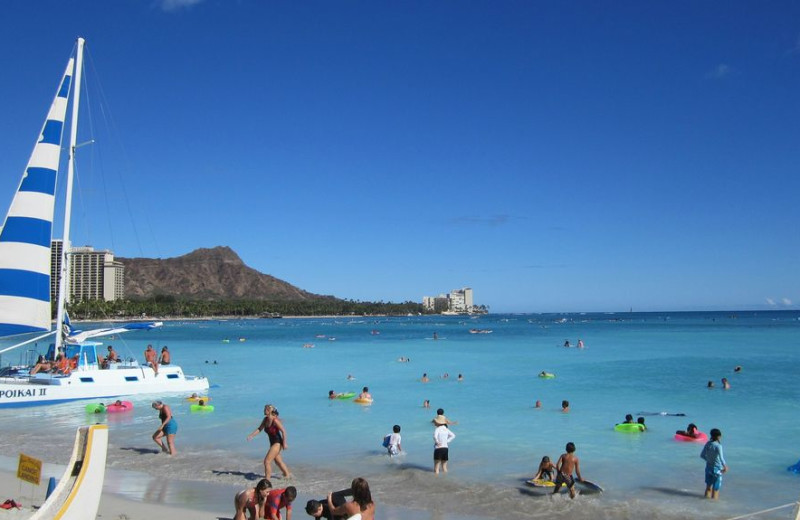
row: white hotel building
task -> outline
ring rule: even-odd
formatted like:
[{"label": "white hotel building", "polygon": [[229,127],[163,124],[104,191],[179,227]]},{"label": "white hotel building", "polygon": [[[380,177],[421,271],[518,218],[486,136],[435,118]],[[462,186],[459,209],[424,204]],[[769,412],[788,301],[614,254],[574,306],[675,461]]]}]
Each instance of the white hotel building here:
[{"label": "white hotel building", "polygon": [[[70,301],[76,302],[84,300],[100,300],[111,301],[124,298],[124,267],[122,263],[115,261],[113,252],[106,250],[95,250],[91,247],[72,247],[70,253],[69,291]],[[57,296],[63,246],[63,241],[54,239],[51,243],[51,297],[54,302]]]},{"label": "white hotel building", "polygon": [[423,297],[423,308],[428,311],[458,314],[468,314],[474,311],[473,289],[466,287],[464,288],[452,290],[449,294],[441,294],[436,297],[431,297],[427,296]]}]

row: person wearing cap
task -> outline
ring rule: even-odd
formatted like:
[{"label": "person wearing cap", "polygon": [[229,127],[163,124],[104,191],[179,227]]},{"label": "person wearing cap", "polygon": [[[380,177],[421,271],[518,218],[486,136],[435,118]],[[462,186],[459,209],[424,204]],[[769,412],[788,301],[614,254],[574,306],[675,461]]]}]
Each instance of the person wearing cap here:
[{"label": "person wearing cap", "polygon": [[449,442],[455,438],[455,434],[447,427],[448,421],[444,414],[439,414],[432,420],[436,428],[433,435],[434,441],[434,451],[433,455],[434,461],[434,474],[440,474],[440,468],[442,472],[447,473],[447,465],[449,458]]}]

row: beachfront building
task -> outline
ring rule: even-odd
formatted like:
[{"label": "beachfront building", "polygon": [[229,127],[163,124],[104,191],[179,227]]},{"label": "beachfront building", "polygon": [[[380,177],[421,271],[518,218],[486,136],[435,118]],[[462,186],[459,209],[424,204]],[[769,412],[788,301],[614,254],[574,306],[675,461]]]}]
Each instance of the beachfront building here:
[{"label": "beachfront building", "polygon": [[425,296],[422,303],[425,311],[447,314],[471,314],[477,312],[486,312],[481,308],[474,306],[473,289],[466,287],[464,288],[452,290],[449,294],[441,294],[436,297]]},{"label": "beachfront building", "polygon": [[[122,263],[115,260],[113,252],[106,250],[95,250],[91,247],[71,247],[70,254],[69,289],[70,301],[97,300],[112,301],[124,298],[124,267]],[[58,295],[58,284],[63,246],[63,241],[54,239],[51,243],[51,297],[55,300]]]}]

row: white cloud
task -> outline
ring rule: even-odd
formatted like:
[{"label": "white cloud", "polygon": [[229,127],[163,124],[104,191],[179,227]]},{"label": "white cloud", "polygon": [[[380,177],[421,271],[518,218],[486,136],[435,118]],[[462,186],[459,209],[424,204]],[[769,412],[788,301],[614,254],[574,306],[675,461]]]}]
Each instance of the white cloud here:
[{"label": "white cloud", "polygon": [[161,8],[165,11],[175,11],[179,9],[185,8],[189,8],[193,6],[202,2],[202,0],[160,0]]},{"label": "white cloud", "polygon": [[713,68],[706,74],[706,78],[711,79],[724,79],[731,76],[735,74],[735,69],[724,63],[720,63]]},{"label": "white cloud", "polygon": [[776,306],[776,303],[774,299],[770,298],[766,298],[766,303],[770,306]]},{"label": "white cloud", "polygon": [[787,306],[791,306],[793,301],[788,298],[784,297],[781,301],[783,305]]}]

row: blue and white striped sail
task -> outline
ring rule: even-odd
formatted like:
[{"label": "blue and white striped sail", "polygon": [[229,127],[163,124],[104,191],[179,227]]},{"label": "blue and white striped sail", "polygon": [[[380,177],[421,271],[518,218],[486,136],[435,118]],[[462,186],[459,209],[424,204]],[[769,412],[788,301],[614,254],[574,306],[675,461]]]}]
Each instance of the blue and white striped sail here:
[{"label": "blue and white striped sail", "polygon": [[0,337],[30,332],[47,331],[51,328],[50,281],[51,271],[51,241],[55,200],[56,181],[59,164],[63,131],[75,59],[71,58],[22,178],[0,232]]}]

